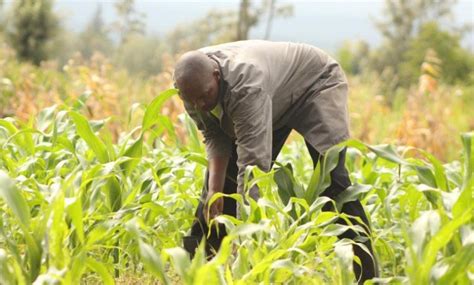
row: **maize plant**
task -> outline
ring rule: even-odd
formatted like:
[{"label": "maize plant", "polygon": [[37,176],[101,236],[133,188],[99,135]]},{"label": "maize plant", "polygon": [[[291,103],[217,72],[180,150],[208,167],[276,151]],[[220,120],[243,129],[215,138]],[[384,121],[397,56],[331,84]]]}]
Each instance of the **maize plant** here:
[{"label": "maize plant", "polygon": [[[144,114],[141,124],[121,136],[117,143],[112,143],[111,135],[107,131],[107,120],[87,120],[83,114],[87,93],[71,105],[58,105],[45,109],[33,120],[23,123],[12,118],[0,119],[0,284],[275,284],[352,284],[354,279],[352,268],[354,257],[350,241],[336,237],[350,226],[358,231],[357,226],[335,224],[334,220],[345,216],[337,212],[324,212],[321,207],[329,201],[338,208],[345,202],[360,198],[372,223],[372,238],[381,273],[380,278],[366,283],[380,282],[394,284],[472,284],[474,280],[473,169],[474,165],[473,132],[462,134],[463,150],[459,150],[459,160],[444,164],[425,151],[408,147],[385,145],[371,146],[356,140],[350,140],[329,150],[323,163],[314,169],[302,139],[297,139],[283,149],[276,167],[268,173],[249,167],[247,185],[258,184],[262,198],[257,201],[230,194],[241,205],[241,219],[222,215],[213,220],[226,226],[228,234],[216,256],[211,260],[206,259],[203,243],[191,261],[181,246],[183,237],[191,226],[205,176],[206,156],[195,125],[185,114],[179,116],[180,123],[186,127],[188,139],[184,143],[175,133],[173,121],[160,113],[161,105],[177,92],[173,88],[162,93],[147,106],[141,106]],[[333,202],[319,195],[329,183],[329,174],[337,161],[338,150],[343,147],[348,148],[346,165],[350,172],[353,185]]]}]

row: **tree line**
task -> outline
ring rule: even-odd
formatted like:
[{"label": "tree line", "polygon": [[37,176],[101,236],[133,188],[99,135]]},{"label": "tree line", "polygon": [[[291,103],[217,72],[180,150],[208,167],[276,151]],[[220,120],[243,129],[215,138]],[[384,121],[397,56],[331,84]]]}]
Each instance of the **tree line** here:
[{"label": "tree line", "polygon": [[[103,18],[100,4],[84,29],[76,34],[62,29],[61,20],[53,11],[54,0],[17,0],[10,6],[8,11],[2,11],[0,18],[2,36],[10,46],[14,48],[19,59],[38,65],[43,61],[53,59],[64,62],[75,52],[79,52],[86,59],[99,52],[110,57],[114,64],[128,69],[130,73],[145,76],[156,74],[163,68],[162,53],[175,54],[207,45],[236,40],[244,40],[249,38],[249,32],[258,25],[265,25],[265,38],[270,38],[273,19],[279,17],[292,17],[294,6],[273,0],[252,1],[248,0],[240,0],[237,7],[232,10],[211,10],[202,18],[187,24],[180,24],[163,37],[146,35],[145,15],[135,9],[135,0],[120,0],[115,2],[114,6],[117,17],[113,23],[106,23]],[[335,54],[347,73],[356,75],[375,73],[386,81],[385,92],[393,92],[396,88],[409,86],[417,81],[420,74],[420,65],[424,62],[428,51],[435,54],[442,71],[441,79],[450,84],[458,83],[473,84],[474,57],[472,51],[463,47],[461,43],[464,37],[472,31],[472,22],[462,26],[454,25],[452,10],[457,0],[438,1],[434,0],[386,0],[382,18],[374,20],[374,24],[383,37],[383,43],[377,47],[370,47],[366,41],[346,41]],[[0,7],[4,7],[3,0],[0,0]]]}]

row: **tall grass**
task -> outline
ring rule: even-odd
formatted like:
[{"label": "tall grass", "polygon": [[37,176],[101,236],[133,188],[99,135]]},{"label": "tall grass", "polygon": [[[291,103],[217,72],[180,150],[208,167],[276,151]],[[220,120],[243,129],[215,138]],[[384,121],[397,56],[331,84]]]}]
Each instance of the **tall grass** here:
[{"label": "tall grass", "polygon": [[162,114],[164,104],[176,93],[174,89],[160,93],[149,105],[132,108],[131,118],[140,117],[140,123],[113,142],[110,133],[101,132],[107,120],[88,120],[85,115],[89,94],[85,93],[69,105],[60,104],[42,110],[35,119],[27,122],[12,118],[0,119],[0,284],[99,283],[110,284],[127,281],[196,284],[252,284],[259,283],[316,284],[351,284],[353,279],[351,240],[337,240],[337,235],[349,227],[357,231],[363,230],[353,225],[337,225],[332,222],[339,217],[348,218],[342,214],[320,211],[327,199],[316,195],[323,189],[338,147],[349,146],[347,164],[354,184],[350,191],[336,199],[335,206],[359,197],[365,206],[373,226],[373,241],[381,268],[383,282],[419,284],[469,284],[473,282],[473,177],[474,157],[472,132],[461,135],[462,154],[457,161],[442,163],[434,156],[420,149],[382,145],[367,145],[357,140],[351,140],[335,148],[328,154],[325,166],[314,171],[301,139],[296,139],[284,149],[279,158],[280,165],[292,164],[291,170],[279,167],[267,174],[253,168],[254,178],[247,183],[258,183],[263,198],[245,205],[239,195],[231,195],[241,204],[242,220],[220,215],[215,221],[225,224],[229,233],[216,257],[207,263],[202,245],[191,262],[180,245],[182,238],[191,225],[203,182],[206,160],[195,126],[186,115],[177,117],[185,127],[188,140],[183,140],[176,134],[171,118]]}]

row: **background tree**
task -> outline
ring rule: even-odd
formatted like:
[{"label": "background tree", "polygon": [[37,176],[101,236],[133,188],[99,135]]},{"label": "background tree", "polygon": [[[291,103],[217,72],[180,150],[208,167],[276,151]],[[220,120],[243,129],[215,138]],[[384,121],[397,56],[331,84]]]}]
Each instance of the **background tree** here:
[{"label": "background tree", "polygon": [[248,39],[250,30],[262,22],[267,15],[265,34],[263,38],[269,39],[272,24],[275,17],[287,17],[292,15],[293,11],[293,6],[289,4],[278,5],[275,0],[262,0],[259,5],[253,5],[254,2],[247,0],[241,0],[238,10],[215,10],[211,11],[203,18],[186,25],[180,25],[170,32],[167,36],[166,41],[170,48],[170,53],[177,53],[206,46],[231,41]]},{"label": "background tree", "polygon": [[267,14],[267,20],[264,38],[269,39],[273,21],[275,17],[285,17],[292,16],[293,12],[293,6],[289,4],[278,5],[275,0],[262,0],[259,5],[254,6],[252,1],[248,0],[241,0],[239,8],[238,16],[236,25],[237,29],[237,34],[235,40],[245,40],[249,38],[249,31],[260,23]]},{"label": "background tree", "polygon": [[356,75],[362,74],[367,69],[370,50],[370,46],[367,42],[362,40],[356,41],[345,41],[342,45],[337,51],[336,56],[340,64],[346,73]]},{"label": "background tree", "polygon": [[[439,22],[450,20],[452,16],[452,7],[458,0],[448,0],[444,1],[432,0],[386,0],[383,14],[384,18],[376,21],[376,26],[384,38],[384,43],[380,49],[375,53],[372,59],[372,65],[374,69],[380,73],[384,72],[384,69],[389,69],[394,75],[398,75],[400,70],[400,64],[403,60],[404,55],[410,47],[411,40],[417,35],[424,23],[432,21]],[[409,83],[398,80],[399,84],[405,85]]]},{"label": "background tree", "polygon": [[447,31],[440,28],[438,23],[434,22],[428,22],[422,26],[418,35],[409,42],[407,51],[403,55],[403,60],[400,64],[400,78],[403,82],[412,83],[416,83],[420,73],[420,67],[424,60],[425,55],[428,50],[433,49],[440,61],[440,66],[441,70],[440,79],[451,84],[461,81],[465,83],[470,79],[470,74],[474,73],[474,56],[471,52],[461,47],[461,35]]},{"label": "background tree", "polygon": [[207,13],[207,15],[201,19],[199,19],[188,24],[179,25],[166,35],[166,41],[170,53],[175,54],[185,51],[199,48],[205,46],[235,40],[235,31],[237,19],[237,15],[235,11],[231,10],[214,10]]},{"label": "background tree", "polygon": [[137,34],[132,36],[120,47],[120,51],[115,54],[114,63],[119,66],[126,68],[131,75],[144,77],[158,74],[162,69],[162,57],[165,51],[158,37],[150,36],[146,36]]},{"label": "background tree", "polygon": [[98,5],[95,13],[83,32],[80,33],[78,37],[78,48],[82,55],[87,58],[91,57],[95,51],[101,52],[103,54],[108,54],[113,48],[113,44],[109,36],[107,28],[103,20],[102,15],[102,9],[101,5]]},{"label": "background tree", "polygon": [[1,0],[0,1],[0,33],[2,33],[4,28],[4,24],[3,20],[4,22],[3,15],[3,2],[5,1]]},{"label": "background tree", "polygon": [[8,37],[10,44],[16,51],[20,60],[29,60],[38,66],[42,60],[48,59],[52,41],[57,34],[59,27],[59,20],[52,10],[53,0],[18,0],[13,3],[12,12],[12,24],[8,33]]},{"label": "background tree", "polygon": [[120,45],[124,44],[129,38],[137,34],[141,35],[145,35],[145,14],[136,11],[135,6],[135,0],[118,0],[115,5],[118,20],[113,24],[113,28],[119,33],[120,37]]},{"label": "background tree", "polygon": [[240,5],[238,16],[237,27],[237,31],[236,40],[244,40],[248,39],[248,35],[250,28],[258,23],[258,17],[262,10],[258,9],[252,10],[251,7],[251,0],[241,0]]}]

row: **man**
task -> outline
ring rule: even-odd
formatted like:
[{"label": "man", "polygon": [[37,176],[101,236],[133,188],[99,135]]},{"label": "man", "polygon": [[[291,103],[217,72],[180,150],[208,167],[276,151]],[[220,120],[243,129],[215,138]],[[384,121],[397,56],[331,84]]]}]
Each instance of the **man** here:
[{"label": "man", "polygon": [[[175,67],[174,80],[187,111],[204,135],[208,160],[208,170],[201,200],[196,213],[196,220],[192,227],[190,236],[184,239],[185,247],[192,257],[197,244],[205,236],[207,254],[218,250],[225,232],[223,225],[212,229],[209,238],[207,222],[221,213],[237,216],[236,201],[229,198],[218,199],[209,206],[208,200],[216,193],[243,193],[244,170],[248,165],[255,165],[268,172],[292,129],[303,135],[315,166],[323,153],[332,146],[349,138],[347,103],[348,86],[343,72],[337,62],[320,49],[304,44],[250,40],[217,45],[186,53],[178,61]],[[345,150],[340,155],[339,164],[331,174],[331,185],[321,194],[333,199],[351,184],[344,164]],[[360,247],[354,245],[354,252],[361,260],[362,268],[354,261],[354,270],[360,283],[377,275],[377,263]],[[343,205],[342,212],[359,218],[365,223],[363,227],[370,231],[367,218],[359,200]],[[250,188],[249,196],[256,200],[259,196],[258,188]],[[339,237],[356,239],[357,234],[353,231],[348,231]],[[366,241],[365,245],[372,252],[370,241]],[[331,210],[331,205],[327,205],[324,210]],[[354,225],[359,223],[353,218]]]}]

